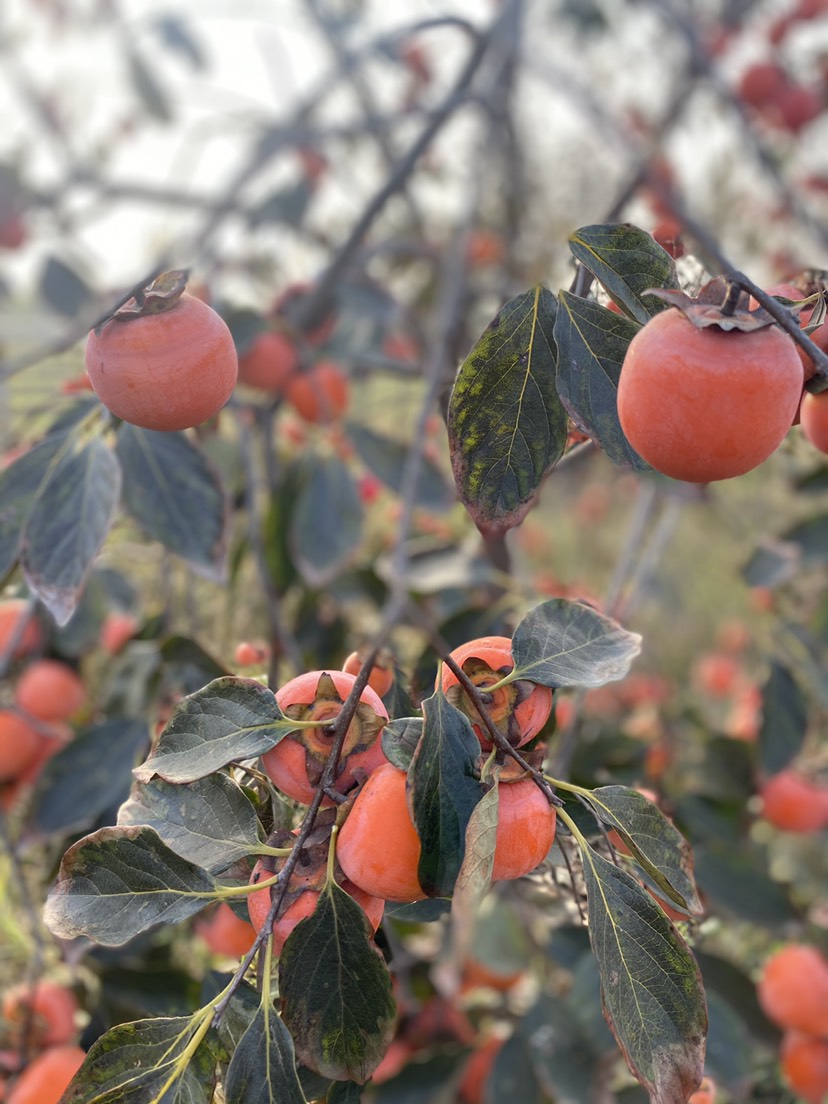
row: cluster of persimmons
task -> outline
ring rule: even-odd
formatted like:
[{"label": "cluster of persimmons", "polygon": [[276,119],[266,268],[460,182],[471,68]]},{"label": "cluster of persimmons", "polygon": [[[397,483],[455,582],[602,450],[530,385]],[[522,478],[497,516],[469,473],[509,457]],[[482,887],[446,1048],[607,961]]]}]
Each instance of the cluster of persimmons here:
[{"label": "cluster of persimmons", "polygon": [[53,979],[43,978],[34,983],[24,982],[7,989],[2,998],[0,1028],[0,1099],[6,1104],[55,1104],[86,1058],[86,1052],[78,1045],[77,1000],[71,988]]}]

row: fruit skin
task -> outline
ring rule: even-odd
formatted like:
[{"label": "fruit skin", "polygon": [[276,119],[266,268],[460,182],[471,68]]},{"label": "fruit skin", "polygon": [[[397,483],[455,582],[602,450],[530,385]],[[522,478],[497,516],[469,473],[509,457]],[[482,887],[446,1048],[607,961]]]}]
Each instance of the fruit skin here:
[{"label": "fruit skin", "polygon": [[409,813],[406,797],[406,772],[389,763],[376,769],[361,788],[347,817],[339,832],[336,855],[343,872],[350,881],[372,895],[388,901],[410,902],[422,899],[426,896],[419,883],[417,873],[421,849],[420,841]]},{"label": "fruit skin", "polygon": [[556,812],[535,782],[530,778],[500,784],[498,817],[492,876],[493,881],[515,879],[535,869],[547,855],[554,840],[556,824]]},{"label": "fruit skin", "polygon": [[788,944],[770,956],[765,963],[757,985],[757,998],[765,1014],[780,1027],[821,1035],[828,1033],[828,960],[813,946],[806,944]]},{"label": "fruit skin", "polygon": [[687,1104],[715,1104],[717,1089],[715,1083],[711,1077],[704,1077],[698,1089],[693,1093]]},{"label": "fruit skin", "polygon": [[[375,663],[372,667],[368,680],[368,684],[381,698],[389,692],[394,682],[394,672],[392,667]],[[356,677],[361,669],[363,661],[359,652],[355,651],[350,654],[343,663],[343,671]]]},{"label": "fruit skin", "polygon": [[803,395],[800,410],[800,419],[802,431],[807,440],[815,447],[824,453],[828,453],[828,391],[817,393],[811,393],[806,391]]},{"label": "fruit skin", "polygon": [[285,388],[285,396],[300,417],[311,424],[327,424],[332,422],[345,412],[349,404],[350,388],[348,379],[336,363],[329,361],[321,361],[302,373],[290,379]]},{"label": "fruit skin", "polygon": [[659,472],[684,481],[702,483],[734,477],[750,471],[768,458],[784,439],[796,413],[803,386],[803,368],[792,339],[773,325],[753,332],[725,331],[713,325],[699,330],[676,308],[668,308],[652,318],[631,340],[621,370],[617,397],[620,425],[633,448]]},{"label": "fruit skin", "polygon": [[240,959],[251,947],[257,931],[251,924],[237,916],[226,902],[222,902],[208,916],[200,917],[195,926],[197,933],[213,953]]},{"label": "fruit skin", "polygon": [[8,1097],[7,1104],[56,1104],[86,1058],[86,1053],[79,1047],[71,1044],[49,1048],[33,1060],[25,1069],[14,1084]]},{"label": "fruit skin", "polygon": [[24,983],[13,986],[4,994],[2,1002],[2,1016],[9,1026],[16,1045],[20,1045],[20,1040],[27,1022],[30,1023],[29,1045],[39,1049],[69,1042],[76,1034],[75,1017],[78,1007],[77,1001],[71,990],[51,979],[43,979],[34,986]]},{"label": "fruit skin", "polygon": [[[279,744],[262,756],[262,767],[280,790],[297,801],[308,804],[313,800],[317,781],[309,775],[308,765],[322,771],[332,744],[332,738],[326,730],[339,713],[355,680],[354,676],[340,671],[314,671],[305,673],[290,681],[277,691],[276,700],[284,714],[292,707],[297,707],[290,715],[295,719],[319,719],[319,728],[298,730],[296,734],[283,738]],[[376,714],[380,727],[388,718],[388,713],[377,694],[367,685],[360,697],[361,704],[350,725],[340,760],[340,772],[336,779],[336,789],[345,794],[358,782],[356,772],[361,770],[368,774],[387,761],[377,731],[364,730],[360,714],[366,708]],[[319,684],[323,674],[328,676],[342,701],[319,698]],[[331,805],[330,798],[325,798],[325,804]]]},{"label": "fruit skin", "polygon": [[15,693],[15,698],[19,707],[37,718],[48,722],[68,720],[82,708],[86,700],[86,691],[82,680],[72,668],[57,660],[41,659],[30,664],[19,678]]},{"label": "fruit skin", "polygon": [[828,787],[819,785],[792,769],[787,769],[777,773],[764,782],[760,789],[763,817],[780,830],[803,834],[810,834],[828,826]]},{"label": "fruit skin", "polygon": [[[548,720],[552,708],[553,691],[546,686],[532,685],[527,694],[526,687],[531,685],[523,681],[523,690],[513,684],[495,692],[494,700],[488,708],[490,718],[505,734],[513,746],[519,747],[534,737]],[[482,690],[498,681],[515,667],[511,652],[511,639],[501,636],[488,636],[473,640],[453,650],[450,655],[457,665],[466,670],[465,665],[469,660],[480,660],[475,671],[469,672],[472,682]],[[465,693],[461,691],[457,704],[472,720],[472,726],[483,749],[491,750],[492,743],[484,726],[474,721],[479,715]],[[447,665],[442,664],[440,678],[444,693],[459,682]]]},{"label": "fruit skin", "polygon": [[[28,616],[28,602],[24,599],[11,598],[0,602],[0,655],[5,653],[14,634],[21,617]],[[38,649],[42,643],[42,634],[40,626],[35,616],[29,618],[13,653],[13,658],[18,659],[30,654]]]},{"label": "fruit skin", "polygon": [[259,334],[239,359],[238,370],[238,382],[275,394],[283,394],[287,383],[297,370],[299,362],[298,354],[294,345],[286,335],[273,331]]},{"label": "fruit skin", "polygon": [[184,293],[174,307],[164,312],[108,322],[99,332],[89,332],[85,353],[85,363],[94,390],[100,400],[114,415],[136,426],[159,431],[176,431],[199,425],[217,413],[230,397],[237,382],[238,366],[236,350],[229,329],[221,317],[204,302]]},{"label": "fruit skin", "polygon": [[129,612],[113,611],[104,618],[100,633],[100,642],[102,649],[110,655],[117,655],[123,648],[135,635],[139,627],[137,619]]},{"label": "fruit skin", "polygon": [[0,713],[0,783],[15,781],[37,757],[41,744],[39,733],[14,713],[3,709]]},{"label": "fruit skin", "polygon": [[781,1045],[780,1060],[783,1073],[790,1087],[808,1104],[823,1104],[828,1096],[828,1040],[793,1031],[785,1034]]}]

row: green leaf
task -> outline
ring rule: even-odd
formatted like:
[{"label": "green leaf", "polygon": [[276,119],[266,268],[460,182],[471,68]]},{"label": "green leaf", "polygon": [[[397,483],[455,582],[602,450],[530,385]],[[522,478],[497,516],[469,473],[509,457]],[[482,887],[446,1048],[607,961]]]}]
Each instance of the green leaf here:
[{"label": "green leaf", "polygon": [[37,783],[28,822],[38,833],[49,834],[65,833],[86,829],[109,807],[122,799],[129,789],[132,768],[150,741],[146,721],[111,719],[80,731],[72,741],[58,751],[45,765]]},{"label": "green leaf", "polygon": [[758,737],[760,765],[764,775],[773,775],[781,771],[795,759],[803,747],[808,725],[808,708],[803,694],[789,669],[778,661],[772,661],[768,680],[762,688],[762,719]]},{"label": "green leaf", "polygon": [[687,1099],[697,1087],[703,1074],[707,1014],[699,969],[685,942],[645,890],[628,874],[588,847],[584,855],[584,875],[587,893],[590,938],[600,972],[605,1016],[634,1075],[649,1090],[653,1104],[676,1104]]},{"label": "green leaf", "polygon": [[567,436],[567,416],[555,390],[556,350],[553,334],[557,305],[553,294],[540,285],[508,301],[496,315],[459,370],[450,399],[447,427],[454,474],[460,498],[477,526],[484,533],[501,533],[519,524],[528,511],[544,478],[564,452]]},{"label": "green leaf", "polygon": [[746,584],[751,587],[772,587],[787,582],[799,572],[801,556],[798,546],[794,543],[771,539],[765,539],[751,555],[741,572]]},{"label": "green leaf", "polygon": [[157,777],[146,784],[136,783],[130,797],[121,807],[118,814],[118,825],[144,825],[154,828],[163,841],[177,854],[212,873],[220,873],[237,860],[256,853],[260,840],[255,809],[241,788],[225,774],[217,772],[188,784],[172,784]]},{"label": "green leaf", "polygon": [[718,956],[695,949],[695,954],[701,969],[706,992],[716,991],[721,999],[730,1005],[759,1044],[774,1049],[778,1049],[780,1038],[780,1029],[768,1020],[758,1002],[755,983],[749,974],[731,962]]},{"label": "green leaf", "polygon": [[269,195],[248,212],[248,225],[254,230],[269,224],[285,223],[295,228],[302,224],[316,191],[314,184],[304,177],[295,183],[280,187]]},{"label": "green leaf", "polygon": [[623,629],[616,621],[598,612],[587,604],[563,599],[551,599],[529,611],[516,628],[512,641],[512,655],[515,663],[514,676],[554,688],[579,686],[596,687],[625,677],[632,661],[641,651],[641,635]]},{"label": "green leaf", "polygon": [[[541,1099],[545,1102],[550,1095],[558,1104],[581,1104],[594,1098],[602,1077],[601,1054],[574,1016],[571,1001],[542,994],[518,1024],[516,1032],[523,1046],[516,1052],[507,1052],[502,1059],[498,1055],[493,1072],[500,1084],[508,1069],[522,1053],[524,1062],[531,1067],[546,1093]],[[522,1100],[512,1091],[506,1095]]]},{"label": "green leaf", "polygon": [[798,547],[801,553],[800,564],[805,567],[820,566],[828,562],[828,514],[823,514],[808,519],[797,524],[782,534],[780,539],[784,544],[792,544]]},{"label": "green leaf", "polygon": [[595,440],[613,463],[636,470],[648,470],[649,466],[631,447],[620,426],[617,409],[617,391],[622,366],[628,345],[638,328],[634,323],[609,311],[598,303],[561,291],[554,336],[558,349],[557,388],[561,401],[576,424]]},{"label": "green leaf", "polygon": [[44,301],[57,313],[67,318],[74,318],[90,302],[91,292],[88,285],[73,268],[54,256],[49,256],[46,260],[39,280],[39,292]]},{"label": "green leaf", "polygon": [[236,1048],[227,1071],[224,1086],[226,1104],[305,1104],[305,1099],[296,1072],[293,1042],[289,1033],[273,1007],[262,1003]]},{"label": "green leaf", "polygon": [[230,676],[216,679],[178,704],[152,753],[143,765],[135,769],[134,774],[139,781],[146,782],[156,775],[169,782],[184,783],[200,779],[233,762],[257,757],[277,744],[283,735],[295,729],[295,725],[283,717],[272,691],[254,680]]},{"label": "green leaf", "polygon": [[215,896],[216,882],[207,872],[178,856],[164,844],[156,832],[148,827],[102,828],[76,843],[64,854],[58,877],[47,898],[44,914],[46,925],[58,937],[68,939],[85,936],[106,946],[120,946],[138,934],[159,923],[178,923],[203,908]]},{"label": "green leaf", "polygon": [[115,519],[121,486],[121,472],[116,458],[100,439],[94,438],[84,443],[72,438],[50,469],[50,477],[42,484],[25,526],[21,547],[21,562],[28,584],[50,611],[59,625],[65,624],[73,613],[86,577]]},{"label": "green leaf", "polygon": [[711,841],[694,846],[696,881],[702,891],[722,913],[739,918],[773,931],[799,919],[783,885],[773,880],[768,873],[769,858],[763,850],[746,843],[726,846]]},{"label": "green leaf", "polygon": [[338,1082],[333,1085],[326,1099],[326,1104],[360,1104],[362,1097],[362,1093],[361,1086],[354,1082]]},{"label": "green leaf", "polygon": [[322,587],[330,583],[349,561],[358,547],[362,536],[363,508],[353,476],[338,457],[312,455],[304,461],[298,494],[290,518],[289,540],[297,566],[303,577],[311,586]]},{"label": "green leaf", "polygon": [[479,777],[480,744],[467,717],[449,702],[442,690],[422,702],[424,718],[422,738],[417,746],[408,772],[407,798],[413,821],[421,842],[421,853],[418,868],[418,879],[427,896],[450,896],[463,863],[466,832],[471,815],[484,793]]},{"label": "green leaf", "polygon": [[227,535],[229,516],[226,499],[217,474],[200,449],[182,433],[153,431],[122,423],[118,430],[116,448],[124,473],[123,502],[125,509],[149,536],[189,562],[199,574],[219,582],[224,581],[226,570]]},{"label": "green leaf", "polygon": [[481,907],[491,885],[499,806],[499,786],[497,782],[500,768],[495,768],[495,784],[488,789],[473,809],[466,830],[463,861],[454,888],[451,907],[451,950],[450,963],[458,971],[477,942],[476,934]]},{"label": "green leaf", "polygon": [[149,1104],[163,1099],[164,1104],[208,1104],[213,1096],[213,1086],[217,1061],[215,1032],[209,1028],[206,1038],[196,1046],[193,1053],[188,1052],[199,1025],[197,1017],[161,1017],[120,1024],[105,1033],[92,1046],[84,1063],[60,1099],[72,1104]]},{"label": "green leaf", "polygon": [[750,1079],[754,1069],[755,1047],[744,1022],[734,1009],[716,991],[708,991],[707,996],[710,1021],[706,1058],[706,1067],[718,1083],[738,1092]]},{"label": "green leaf", "polygon": [[678,289],[679,285],[674,261],[649,233],[631,224],[601,224],[581,227],[569,239],[570,249],[574,257],[590,271],[619,305],[633,318],[642,325],[667,306],[664,302],[656,297],[643,294],[647,288],[669,288]]},{"label": "green leaf", "polygon": [[388,969],[372,938],[371,926],[361,907],[333,882],[321,892],[314,914],[299,922],[286,941],[280,957],[278,974],[283,1018],[293,1037],[298,1057],[307,1067],[335,1080],[365,1081],[378,1066],[393,1035],[396,1012]]},{"label": "green leaf", "polygon": [[693,858],[689,843],[657,806],[636,790],[621,786],[605,786],[591,791],[585,798],[600,820],[616,830],[641,866],[669,899],[692,914],[703,912],[693,880]]},{"label": "green leaf", "polygon": [[386,758],[396,766],[407,772],[423,732],[423,719],[419,717],[403,717],[398,719],[389,721],[383,728],[381,734],[382,748]]},{"label": "green leaf", "polygon": [[[352,443],[365,466],[395,492],[401,493],[404,472],[411,449],[410,443],[393,438],[386,437],[363,425],[348,421],[345,426],[348,439]],[[455,500],[455,495],[438,466],[427,457],[423,457],[414,500],[415,505],[435,511],[450,509]]]}]

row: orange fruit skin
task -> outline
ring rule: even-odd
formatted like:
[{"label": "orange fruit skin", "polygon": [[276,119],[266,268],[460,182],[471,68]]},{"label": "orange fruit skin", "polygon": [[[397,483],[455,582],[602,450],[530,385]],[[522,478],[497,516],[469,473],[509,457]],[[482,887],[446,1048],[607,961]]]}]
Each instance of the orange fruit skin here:
[{"label": "orange fruit skin", "polygon": [[76,998],[70,989],[52,980],[43,979],[34,986],[23,983],[13,986],[4,994],[2,1002],[2,1017],[12,1028],[12,1032],[17,1037],[21,1036],[31,1013],[30,1043],[40,1048],[57,1045],[69,1042],[76,1035],[75,1016],[78,1007]]},{"label": "orange fruit skin", "polygon": [[[381,666],[375,663],[372,668],[367,684],[381,697],[388,693],[394,682],[394,671],[389,667]],[[355,651],[348,656],[343,664],[343,671],[356,677],[363,665],[359,653]]]},{"label": "orange fruit skin", "polygon": [[800,420],[803,434],[812,445],[823,453],[828,453],[828,391],[817,393],[806,392],[803,394],[800,409]]},{"label": "orange fruit skin", "polygon": [[321,361],[303,373],[295,376],[289,380],[285,388],[285,395],[287,400],[303,420],[312,424],[332,422],[344,413],[349,404],[350,394],[350,387],[348,379],[336,363],[329,361]]},{"label": "orange fruit skin", "polygon": [[40,750],[41,740],[39,733],[14,713],[4,710],[0,712],[0,783],[16,780],[37,757]]},{"label": "orange fruit skin", "polygon": [[792,339],[774,326],[747,333],[736,331],[725,332],[716,327],[696,328],[677,308],[668,308],[651,319],[630,342],[620,374],[617,398],[620,425],[633,448],[657,471],[676,479],[703,484],[747,473],[767,459],[782,442],[797,412],[804,380],[802,363]]},{"label": "orange fruit skin", "polygon": [[298,369],[299,359],[295,346],[286,335],[276,332],[266,332],[257,336],[243,355],[239,358],[238,373],[238,382],[275,394],[282,394],[288,381]]},{"label": "orange fruit skin", "polygon": [[[500,680],[502,676],[499,672],[504,669],[508,672],[514,668],[510,638],[501,636],[487,636],[468,642],[453,650],[449,655],[461,669],[468,659],[477,658],[491,667],[491,675],[481,670],[471,680],[482,690]],[[535,736],[547,721],[552,710],[553,692],[549,687],[537,685],[527,697],[515,707],[514,717],[521,734],[517,746],[521,746]],[[495,693],[495,700],[489,707],[489,715],[494,722],[503,732],[503,722],[507,721],[506,711],[508,707],[508,687]],[[458,684],[458,680],[448,666],[443,663],[440,676],[443,692]],[[473,723],[473,728],[483,749],[491,751],[492,743],[488,736],[488,732],[482,724]],[[464,693],[463,697],[470,710],[471,705]]]},{"label": "orange fruit skin", "polygon": [[[16,599],[12,598],[0,602],[0,653],[5,653],[14,634],[21,617],[25,615],[29,605],[25,599]],[[16,646],[12,658],[19,659],[35,651],[42,645],[42,635],[40,626],[36,618],[30,617]]]},{"label": "orange fruit skin", "polygon": [[136,634],[138,627],[138,622],[132,614],[125,612],[113,611],[107,615],[101,626],[100,641],[102,649],[110,655],[117,655],[123,648]]},{"label": "orange fruit skin", "polygon": [[[288,796],[304,804],[310,804],[316,791],[308,778],[305,746],[299,741],[287,737],[261,757],[262,767],[279,789]],[[355,771],[363,770],[368,774],[387,761],[378,735],[376,740],[365,749],[347,754],[344,750],[340,762],[341,771],[336,780],[336,788],[343,793],[348,792],[356,783]],[[282,711],[295,704],[311,705],[316,700],[317,686],[323,671],[304,672],[277,690],[276,699]],[[383,703],[374,690],[368,685],[360,695],[360,701],[368,705],[380,718],[387,719],[388,714]],[[328,671],[338,693],[344,701],[355,681],[354,676],[341,671]],[[330,725],[342,707],[332,702],[320,722]],[[303,730],[306,739],[324,740],[321,728],[313,730]],[[330,798],[324,798],[324,804],[331,805]]]},{"label": "orange fruit skin", "polygon": [[765,1014],[780,1027],[820,1035],[828,1035],[828,960],[813,946],[806,944],[788,944],[772,955],[765,963],[757,987],[757,998]]},{"label": "orange fruit skin", "polygon": [[500,785],[498,817],[492,876],[493,881],[515,879],[535,869],[546,857],[554,840],[556,824],[556,811],[531,778]]},{"label": "orange fruit skin", "polygon": [[250,948],[257,933],[251,924],[237,916],[226,902],[221,902],[211,914],[198,920],[195,927],[197,933],[214,954],[240,959]]},{"label": "orange fruit skin", "polygon": [[85,363],[94,390],[103,404],[116,416],[139,427],[161,431],[177,431],[198,425],[215,415],[230,398],[237,381],[238,364],[235,346],[227,325],[213,309],[200,300],[184,293],[176,305],[168,311],[122,321],[109,321],[99,333],[90,332],[85,351]]},{"label": "orange fruit skin", "polygon": [[339,832],[337,843],[337,859],[347,878],[366,892],[387,901],[412,902],[426,897],[416,876],[422,846],[409,813],[406,797],[406,773],[389,763],[376,769],[364,784]]},{"label": "orange fruit skin", "polygon": [[14,1084],[8,1096],[7,1104],[56,1104],[86,1058],[86,1054],[80,1047],[72,1045],[63,1045],[47,1049],[29,1064]]},{"label": "orange fruit skin", "polygon": [[67,720],[82,708],[86,700],[86,691],[82,680],[72,668],[57,660],[43,659],[31,663],[21,675],[18,681],[15,694],[17,704],[33,716],[47,722]]},{"label": "orange fruit skin", "polygon": [[780,1052],[781,1067],[786,1080],[795,1093],[808,1104],[823,1104],[828,1096],[828,1040],[795,1031],[786,1033],[783,1039]]},{"label": "orange fruit skin", "polygon": [[828,788],[819,785],[791,769],[786,769],[769,778],[761,787],[762,815],[770,823],[781,830],[795,833],[808,834],[819,831],[828,825]]},{"label": "orange fruit skin", "polygon": [[514,988],[526,974],[523,970],[513,970],[501,972],[473,958],[468,958],[463,967],[460,992],[465,993],[471,990],[482,987],[492,989],[499,992],[507,992]]},{"label": "orange fruit skin", "polygon": [[[782,283],[766,289],[767,293],[774,296],[782,297],[796,301],[805,297],[803,291],[792,284]],[[828,322],[821,325],[808,336],[818,347],[824,351],[828,348]],[[813,359],[797,344],[796,349],[803,365],[804,381],[810,379],[816,371]],[[807,325],[813,312],[813,306],[801,311],[798,316],[798,320],[801,326]],[[751,309],[755,309],[758,305],[752,297],[750,303]]]}]

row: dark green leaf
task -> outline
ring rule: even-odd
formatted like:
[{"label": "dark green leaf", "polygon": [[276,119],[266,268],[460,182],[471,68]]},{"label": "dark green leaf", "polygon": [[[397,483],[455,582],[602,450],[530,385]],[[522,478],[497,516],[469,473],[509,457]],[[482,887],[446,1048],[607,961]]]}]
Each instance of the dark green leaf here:
[{"label": "dark green leaf", "polygon": [[720,846],[714,840],[694,847],[696,880],[703,894],[709,897],[715,906],[723,912],[773,930],[797,920],[797,915],[783,886],[769,877],[767,856],[761,851],[746,844],[740,846]]},{"label": "dark green leaf", "polygon": [[59,625],[65,624],[71,616],[92,563],[103,543],[116,516],[121,486],[121,471],[115,456],[98,437],[85,442],[71,438],[50,469],[48,481],[42,484],[25,526],[21,548],[21,561],[28,584],[50,611]]},{"label": "dark green leaf", "polygon": [[710,1022],[706,1056],[707,1071],[714,1076],[717,1082],[734,1091],[749,1083],[754,1067],[755,1048],[745,1024],[733,1008],[714,991],[707,993]]},{"label": "dark green leaf", "polygon": [[293,1037],[299,1059],[310,1068],[331,1079],[364,1082],[379,1064],[393,1035],[396,1012],[388,970],[372,938],[371,926],[361,907],[333,882],[321,892],[315,912],[297,925],[285,943],[279,962],[279,986],[284,1020]]},{"label": "dark green leaf", "polygon": [[248,221],[252,230],[268,224],[286,223],[294,228],[302,224],[316,189],[313,182],[304,177],[293,184],[279,188],[249,211]]},{"label": "dark green leaf", "polygon": [[74,269],[54,256],[48,256],[40,276],[39,291],[42,298],[54,311],[68,318],[75,317],[91,299],[90,288]]},{"label": "dark green leaf", "polygon": [[594,1098],[600,1071],[599,1067],[600,1055],[572,1015],[571,1003],[542,994],[517,1028],[524,1041],[524,1060],[531,1065],[540,1083],[546,1090],[545,1100],[550,1097],[560,1104],[581,1104]]},{"label": "dark green leaf", "polygon": [[570,249],[574,257],[594,275],[618,304],[624,307],[630,316],[643,325],[652,316],[665,308],[666,304],[656,297],[642,294],[649,288],[679,288],[674,261],[649,233],[631,224],[604,224],[586,226],[577,230],[569,239]]},{"label": "dark green leaf", "polygon": [[272,1006],[262,1004],[236,1048],[227,1071],[224,1086],[226,1104],[305,1104],[305,1099],[296,1072],[293,1042],[288,1031]]},{"label": "dark green leaf", "polygon": [[30,824],[38,832],[45,834],[66,833],[86,829],[109,807],[122,800],[129,789],[132,769],[150,740],[146,721],[110,719],[79,732],[76,737],[47,762],[38,780],[29,817]]},{"label": "dark green leaf", "polygon": [[[365,466],[395,492],[401,493],[404,472],[411,448],[409,443],[397,439],[386,437],[361,424],[348,422],[346,428],[347,435]],[[455,502],[455,495],[437,465],[427,457],[423,457],[414,500],[416,505],[435,511],[446,510]]]},{"label": "dark green leaf", "polygon": [[767,1019],[758,1002],[755,982],[747,973],[731,962],[718,956],[696,949],[695,954],[701,969],[706,992],[715,991],[721,999],[729,1004],[742,1020],[757,1042],[774,1050],[778,1049],[781,1031]]},{"label": "dark green leaf", "polygon": [[225,870],[235,861],[256,852],[259,841],[258,821],[254,807],[241,788],[225,774],[218,772],[188,784],[172,784],[157,777],[146,784],[136,783],[129,799],[121,807],[118,814],[118,825],[144,825],[154,828],[165,843],[180,856],[213,873]]},{"label": "dark green leaf", "polygon": [[162,433],[122,423],[118,430],[116,450],[124,472],[123,500],[125,509],[149,536],[189,562],[196,571],[208,578],[223,581],[226,569],[228,513],[226,500],[217,475],[200,449],[182,433]]},{"label": "dark green leaf", "polygon": [[555,388],[556,350],[553,334],[557,305],[551,292],[538,286],[508,301],[492,321],[459,370],[450,399],[447,426],[454,473],[460,497],[481,532],[501,533],[519,524],[528,511],[544,478],[563,453],[567,437],[566,415]]},{"label": "dark green leaf", "polygon": [[208,1104],[212,1097],[217,1056],[215,1050],[216,1034],[211,1028],[192,1054],[188,1053],[199,1025],[195,1017],[172,1017],[152,1019],[120,1024],[108,1031],[93,1044],[84,1063],[61,1098],[69,1104],[145,1104],[163,1099],[164,1104]]},{"label": "dark green leaf", "polygon": [[285,733],[294,730],[294,726],[283,718],[272,691],[254,680],[228,676],[217,679],[179,703],[150,757],[133,773],[139,781],[146,782],[156,775],[170,782],[181,783],[196,781],[235,761],[255,758],[276,745]]},{"label": "dark green leaf", "polygon": [[138,97],[149,114],[158,121],[167,123],[172,120],[173,114],[169,98],[166,92],[160,84],[154,72],[147,64],[143,57],[130,46],[126,51],[126,60],[132,85]]},{"label": "dark green leaf", "polygon": [[292,518],[302,482],[302,465],[296,461],[285,465],[278,483],[272,494],[263,522],[263,536],[265,544],[265,557],[269,574],[278,593],[282,594],[297,580],[298,573],[291,549],[290,531]]},{"label": "dark green leaf", "polygon": [[418,879],[427,896],[450,896],[463,863],[466,832],[472,812],[484,793],[479,777],[480,744],[467,717],[449,702],[442,690],[438,689],[435,694],[423,701],[424,724],[422,737],[416,748],[408,773],[407,790],[408,803],[421,844]]},{"label": "dark green leaf", "polygon": [[360,1104],[362,1096],[362,1090],[360,1085],[354,1082],[351,1081],[347,1082],[338,1082],[333,1085],[326,1099],[326,1104]]},{"label": "dark green leaf", "polygon": [[398,903],[390,902],[386,904],[384,915],[408,923],[430,923],[438,920],[448,913],[452,907],[452,902],[444,898],[424,898],[423,900],[410,903]]},{"label": "dark green leaf", "polygon": [[627,348],[638,327],[629,320],[611,312],[599,304],[562,290],[554,334],[558,349],[557,389],[563,404],[576,424],[597,442],[613,463],[636,470],[647,470],[649,466],[632,448],[623,433],[618,419],[617,404],[618,381]]},{"label": "dark green leaf", "polygon": [[773,775],[784,769],[797,757],[803,746],[808,725],[808,713],[807,704],[799,686],[788,668],[775,660],[771,665],[770,675],[762,690],[762,720],[758,737],[760,762],[763,774]]},{"label": "dark green leaf", "polygon": [[795,545],[799,548],[801,555],[801,564],[806,567],[815,566],[820,566],[828,562],[828,513],[805,520],[797,524],[781,535],[781,541]]},{"label": "dark green leaf", "polygon": [[360,543],[362,532],[363,509],[355,482],[350,472],[336,456],[311,456],[304,462],[299,492],[290,519],[289,539],[297,566],[305,580],[314,587],[327,586],[349,561]]},{"label": "dark green leaf", "polygon": [[587,604],[563,599],[550,599],[527,613],[515,630],[512,641],[512,651],[516,676],[550,687],[597,687],[622,678],[628,673],[631,662],[641,651],[641,635],[625,630],[614,620],[598,612]]},{"label": "dark green leaf", "polygon": [[707,1016],[699,969],[685,942],[645,890],[632,877],[589,848],[584,855],[584,876],[587,892],[590,938],[601,976],[605,1016],[634,1075],[650,1091],[653,1104],[675,1104],[686,1099],[700,1082],[703,1071]]},{"label": "dark green leaf", "polygon": [[794,543],[767,539],[755,550],[742,570],[742,576],[749,587],[772,587],[788,581],[798,572],[801,559],[800,549]]},{"label": "dark green leaf", "polygon": [[423,719],[419,717],[404,717],[399,719],[389,721],[384,727],[381,734],[382,746],[386,758],[396,766],[403,770],[408,771],[412,759],[423,732]]},{"label": "dark green leaf", "polygon": [[528,1039],[520,1032],[516,1032],[501,1045],[483,1088],[482,1100],[483,1104],[500,1104],[504,1101],[510,1100],[524,1104],[545,1104],[545,1095],[539,1083],[535,1065],[531,1059],[531,1047]]},{"label": "dark green leaf", "polygon": [[691,847],[687,841],[658,807],[636,790],[622,786],[605,786],[591,791],[586,799],[601,821],[616,830],[642,867],[669,899],[691,913],[702,913],[702,909],[693,880],[693,863]]},{"label": "dark green leaf", "polygon": [[102,828],[76,843],[64,854],[57,880],[49,893],[44,912],[45,923],[56,936],[67,939],[85,936],[106,946],[118,946],[158,923],[178,923],[203,908],[215,895],[216,882],[206,871],[179,857],[165,845],[153,829],[145,827]]}]

